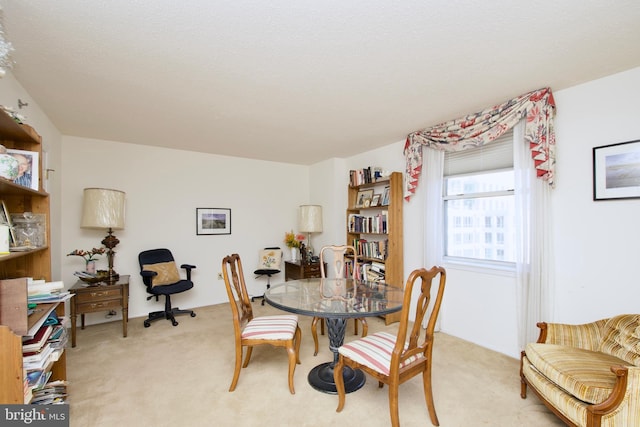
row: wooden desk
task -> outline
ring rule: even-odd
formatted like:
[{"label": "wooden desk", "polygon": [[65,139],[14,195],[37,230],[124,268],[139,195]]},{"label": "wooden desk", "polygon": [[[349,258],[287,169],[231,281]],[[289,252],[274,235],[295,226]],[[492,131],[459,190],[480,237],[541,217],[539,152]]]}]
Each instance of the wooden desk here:
[{"label": "wooden desk", "polygon": [[85,328],[85,314],[88,313],[112,310],[118,308],[122,308],[122,315],[123,337],[127,337],[128,310],[129,288],[129,275],[121,275],[118,281],[113,284],[102,283],[90,286],[82,281],[78,281],[70,290],[71,293],[75,294],[71,301],[72,348],[76,346],[76,329],[77,315],[81,314],[81,329]]},{"label": "wooden desk", "polygon": [[[293,280],[297,280],[311,278],[321,278],[320,262],[312,263],[303,263],[300,261],[285,261],[285,281]],[[325,264],[325,270],[326,268],[326,262]]]}]

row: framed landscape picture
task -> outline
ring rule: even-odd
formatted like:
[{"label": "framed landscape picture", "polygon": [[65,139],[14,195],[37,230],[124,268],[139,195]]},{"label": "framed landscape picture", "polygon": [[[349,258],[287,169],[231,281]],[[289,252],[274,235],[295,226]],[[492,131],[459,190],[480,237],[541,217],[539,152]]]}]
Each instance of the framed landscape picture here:
[{"label": "framed landscape picture", "polygon": [[39,190],[39,153],[30,151],[13,149],[7,149],[7,153],[18,160],[18,177],[12,181],[15,183],[35,190]]},{"label": "framed landscape picture", "polygon": [[231,209],[221,208],[196,208],[197,230],[197,235],[214,235],[231,234]]},{"label": "framed landscape picture", "polygon": [[593,148],[593,200],[602,200],[640,198],[640,140],[631,141],[603,146]]}]

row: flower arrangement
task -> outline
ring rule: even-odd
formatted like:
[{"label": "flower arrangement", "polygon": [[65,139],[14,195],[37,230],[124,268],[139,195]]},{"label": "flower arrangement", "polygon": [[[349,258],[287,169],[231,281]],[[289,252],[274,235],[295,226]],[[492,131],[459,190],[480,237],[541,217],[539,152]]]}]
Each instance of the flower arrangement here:
[{"label": "flower arrangement", "polygon": [[301,244],[305,239],[305,236],[302,234],[296,234],[292,231],[285,233],[284,243],[285,243],[287,247],[292,248],[299,248]]},{"label": "flower arrangement", "polygon": [[85,262],[94,261],[94,257],[98,255],[104,254],[106,250],[105,248],[93,248],[90,250],[74,250],[70,253],[66,255],[69,256],[79,256],[84,258]]}]

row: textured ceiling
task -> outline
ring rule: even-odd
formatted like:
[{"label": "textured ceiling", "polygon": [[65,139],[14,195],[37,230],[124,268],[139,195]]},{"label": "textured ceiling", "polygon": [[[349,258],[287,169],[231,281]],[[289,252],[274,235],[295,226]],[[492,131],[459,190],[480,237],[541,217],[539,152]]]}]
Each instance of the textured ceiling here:
[{"label": "textured ceiling", "polygon": [[[6,37],[15,45],[13,74],[63,134],[308,165],[331,157],[344,157],[399,141],[410,132],[470,113],[537,88],[549,86],[555,91],[640,65],[640,1],[542,0],[538,1],[416,0],[313,0],[266,1],[170,0],[1,0]],[[29,116],[28,107],[20,112]]]}]

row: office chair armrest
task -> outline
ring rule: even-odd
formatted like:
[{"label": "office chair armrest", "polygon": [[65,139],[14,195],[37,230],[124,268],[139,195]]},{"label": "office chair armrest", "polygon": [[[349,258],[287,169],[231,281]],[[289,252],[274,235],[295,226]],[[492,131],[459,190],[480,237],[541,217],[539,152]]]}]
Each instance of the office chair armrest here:
[{"label": "office chair armrest", "polygon": [[196,268],[196,266],[194,265],[186,264],[182,264],[181,267],[182,268],[186,270],[187,280],[191,280],[191,270]]},{"label": "office chair armrest", "polygon": [[154,271],[144,270],[143,269],[140,273],[141,277],[142,275],[143,282],[148,289],[151,287],[153,277],[158,275],[158,273]]}]

